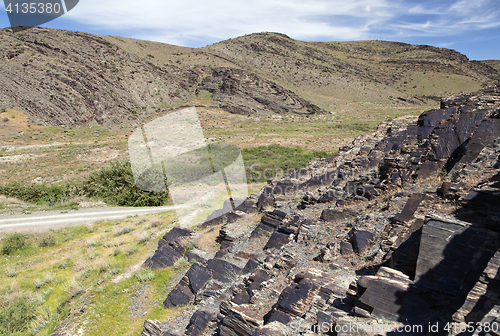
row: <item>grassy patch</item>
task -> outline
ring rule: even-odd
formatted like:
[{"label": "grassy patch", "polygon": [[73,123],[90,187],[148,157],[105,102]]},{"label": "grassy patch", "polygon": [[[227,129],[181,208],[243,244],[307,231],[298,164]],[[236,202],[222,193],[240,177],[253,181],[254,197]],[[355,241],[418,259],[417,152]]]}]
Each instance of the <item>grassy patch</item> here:
[{"label": "grassy patch", "polygon": [[30,322],[35,319],[37,304],[26,296],[21,296],[10,301],[5,299],[5,298],[1,300],[4,306],[0,311],[0,335],[7,335],[11,336],[18,335],[25,335],[28,331]]},{"label": "grassy patch", "polygon": [[26,235],[19,233],[13,233],[2,239],[2,246],[1,250],[2,254],[6,255],[10,255],[19,250],[21,250],[26,248],[30,246],[30,242]]},{"label": "grassy patch", "polygon": [[335,154],[322,151],[308,151],[300,147],[285,147],[278,145],[271,145],[269,146],[261,146],[254,148],[247,148],[242,150],[243,157],[247,174],[247,180],[250,182],[264,182],[274,177],[290,173],[306,166],[312,159],[328,157]]},{"label": "grassy patch", "polygon": [[[62,321],[67,318],[76,327],[68,333],[76,335],[81,327],[82,335],[138,335],[146,318],[167,318],[173,312],[162,307],[161,302],[166,296],[165,288],[170,284],[170,280],[178,271],[185,270],[179,267],[158,271],[144,270],[136,271],[136,266],[141,264],[156,248],[156,242],[162,235],[157,235],[140,244],[143,235],[151,236],[153,232],[173,225],[175,216],[170,212],[140,219],[132,218],[116,221],[98,222],[91,226],[79,226],[41,233],[14,234],[1,236],[1,244],[14,247],[9,254],[0,254],[0,335],[51,335]],[[134,310],[134,295],[138,295],[144,291],[149,294],[139,298],[146,315],[137,315],[130,321],[130,315]],[[112,232],[119,232],[131,227],[135,228],[131,232],[116,237]],[[154,228],[150,225],[153,220],[162,223]],[[81,305],[85,306],[85,311],[82,315],[80,309]],[[115,249],[123,251],[114,256]],[[41,244],[49,239],[51,244]]]}]

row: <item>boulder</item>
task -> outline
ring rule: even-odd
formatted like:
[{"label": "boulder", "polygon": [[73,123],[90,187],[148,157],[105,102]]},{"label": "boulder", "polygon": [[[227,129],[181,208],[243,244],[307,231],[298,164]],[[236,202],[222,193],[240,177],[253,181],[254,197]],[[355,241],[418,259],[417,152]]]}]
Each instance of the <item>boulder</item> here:
[{"label": "boulder", "polygon": [[285,325],[276,321],[268,324],[263,327],[257,328],[254,332],[252,336],[288,336],[292,334],[292,330]]},{"label": "boulder", "polygon": [[158,269],[170,267],[175,265],[179,259],[183,256],[184,252],[184,247],[177,245],[173,246],[169,244],[167,244],[158,248],[155,252],[153,256],[147,259],[144,263],[144,267],[152,269]]},{"label": "boulder", "polygon": [[357,253],[362,254],[368,250],[369,248],[373,243],[374,236],[371,232],[364,230],[359,230],[354,233],[352,240],[353,245],[356,249]]},{"label": "boulder", "polygon": [[176,241],[180,238],[189,237],[193,233],[191,230],[178,227],[174,227],[168,232],[162,238],[166,243],[171,244]]},{"label": "boulder", "polygon": [[350,217],[350,214],[344,211],[331,209],[324,209],[321,214],[320,219],[330,222],[338,222],[342,221],[347,218]]},{"label": "boulder", "polygon": [[212,272],[212,278],[223,283],[228,283],[230,282],[241,273],[242,269],[233,264],[230,263],[224,260],[216,259],[212,259],[208,261],[207,266]]},{"label": "boulder", "polygon": [[339,244],[340,246],[340,253],[344,256],[349,256],[354,254],[354,250],[352,244],[349,242],[343,241]]},{"label": "boulder", "polygon": [[169,294],[164,303],[165,308],[170,308],[182,306],[190,304],[194,302],[195,296],[192,292],[190,288],[181,282],[169,293]]},{"label": "boulder", "polygon": [[477,259],[481,255],[480,251],[493,245],[494,238],[494,234],[482,229],[468,227],[468,224],[460,221],[448,221],[435,219],[431,219],[423,226],[420,242],[420,246],[415,275],[415,280],[419,286],[423,287],[447,294],[455,295],[461,287],[469,271],[474,265]]},{"label": "boulder", "polygon": [[162,330],[161,329],[161,324],[162,323],[157,320],[151,319],[145,321],[144,325],[143,330],[140,336],[162,336],[163,334]]},{"label": "boulder", "polygon": [[227,315],[222,319],[222,323],[219,327],[219,336],[251,336],[257,328],[263,326],[263,321],[262,317],[255,312],[243,306],[232,304],[228,309]]},{"label": "boulder", "polygon": [[412,194],[406,203],[404,209],[393,218],[395,222],[403,224],[408,222],[412,219],[414,214],[418,208],[418,207],[423,199],[423,195],[420,193],[415,193],[417,194]]},{"label": "boulder", "polygon": [[189,285],[192,292],[196,294],[201,290],[212,277],[212,270],[198,263],[194,263],[190,268],[186,274],[189,280]]},{"label": "boulder", "polygon": [[191,316],[189,324],[186,329],[185,336],[202,336],[207,328],[214,317],[212,313],[204,310],[198,310]]},{"label": "boulder", "polygon": [[259,210],[263,210],[272,208],[274,204],[273,188],[270,186],[266,186],[263,190],[258,200],[257,205],[257,209]]},{"label": "boulder", "polygon": [[408,277],[401,272],[392,270],[385,272],[383,271],[374,276],[361,276],[357,283],[359,287],[366,288],[356,305],[359,309],[352,312],[364,312],[361,316],[367,313],[371,316],[377,318],[383,318],[390,321],[398,321],[402,319],[406,321],[423,321],[429,316],[433,315],[428,304],[417,294],[408,291],[412,283]]},{"label": "boulder", "polygon": [[269,249],[278,249],[285,245],[290,241],[289,236],[289,235],[279,232],[274,232],[269,239],[264,248],[264,250]]},{"label": "boulder", "polygon": [[143,266],[152,269],[159,269],[174,266],[177,262],[184,254],[186,241],[192,234],[191,230],[175,227],[165,234],[158,242],[158,247],[153,256],[149,258],[144,262]]}]

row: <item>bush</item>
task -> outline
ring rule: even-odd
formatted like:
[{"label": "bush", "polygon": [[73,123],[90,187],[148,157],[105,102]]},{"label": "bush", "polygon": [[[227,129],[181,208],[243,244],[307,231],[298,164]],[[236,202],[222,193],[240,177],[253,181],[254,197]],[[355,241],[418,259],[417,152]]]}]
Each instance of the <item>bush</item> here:
[{"label": "bush", "polygon": [[112,274],[110,275],[116,275],[120,273],[121,273],[121,269],[117,268],[113,268],[110,273]]},{"label": "bush", "polygon": [[7,255],[9,255],[16,251],[23,249],[29,246],[30,245],[27,236],[19,233],[13,233],[8,236],[2,240],[2,254]]},{"label": "bush", "polygon": [[15,299],[5,308],[0,311],[0,335],[8,335],[12,336],[17,335],[24,335],[27,331],[29,324],[35,317],[35,313],[36,305],[27,298],[23,296]]},{"label": "bush", "polygon": [[54,235],[53,234],[49,234],[45,236],[44,236],[40,242],[39,245],[39,247],[44,247],[53,246],[56,244],[56,240]]},{"label": "bush", "polygon": [[155,275],[154,274],[150,269],[142,269],[135,274],[136,278],[141,282],[144,282],[153,280]]},{"label": "bush", "polygon": [[62,269],[66,269],[66,268],[71,266],[73,263],[71,259],[69,258],[68,257],[65,261],[61,262],[58,266],[58,268]]},{"label": "bush", "polygon": [[[48,186],[39,184],[25,185],[16,182],[8,185],[0,185],[0,194],[21,199],[26,202],[38,204],[47,204],[52,206],[58,203],[62,203],[67,201],[73,197],[84,195],[100,199],[111,205],[126,206],[159,206],[167,204],[168,200],[168,192],[150,192],[141,190],[136,187],[135,182],[130,163],[126,161],[112,163],[111,167],[104,168],[91,174],[89,178],[81,185],[76,186],[68,184],[64,185],[52,185]],[[77,202],[72,202],[66,205],[66,206],[72,209],[78,208]]]},{"label": "bush", "polygon": [[126,254],[127,254],[127,256],[133,255],[134,254],[138,252],[138,249],[137,248],[133,248],[129,250],[128,250]]},{"label": "bush", "polygon": [[138,241],[139,244],[143,244],[147,242],[148,242],[151,237],[151,234],[145,233],[138,237],[139,240]]},{"label": "bush", "polygon": [[131,233],[129,232],[133,231],[133,229],[132,227],[126,227],[122,229],[116,233],[115,232],[115,236],[122,236],[120,235]]},{"label": "bush", "polygon": [[130,162],[126,161],[122,162],[115,162],[108,168],[104,168],[96,172],[91,174],[87,181],[83,184],[83,192],[90,197],[95,197],[103,199],[106,203],[121,206],[158,206],[165,205],[168,201],[168,192],[158,193],[160,192],[150,192],[141,190],[136,187],[134,178]]},{"label": "bush", "polygon": [[48,186],[38,184],[28,185],[26,186],[16,182],[8,185],[0,186],[0,194],[12,197],[15,197],[27,202],[38,204],[46,204],[53,205],[59,202],[64,202],[67,198],[71,196],[71,188],[69,185],[63,186],[52,185]]}]

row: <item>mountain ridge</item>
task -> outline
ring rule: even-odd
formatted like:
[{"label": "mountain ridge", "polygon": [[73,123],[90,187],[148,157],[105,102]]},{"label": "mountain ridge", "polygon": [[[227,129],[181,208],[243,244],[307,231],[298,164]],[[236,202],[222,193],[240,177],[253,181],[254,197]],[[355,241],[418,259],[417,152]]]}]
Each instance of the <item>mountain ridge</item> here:
[{"label": "mountain ridge", "polygon": [[[209,91],[214,99],[214,103],[224,110],[243,114],[298,113],[322,113],[340,110],[347,104],[380,104],[384,106],[418,106],[446,92],[473,91],[497,79],[498,71],[483,62],[472,62],[459,52],[427,46],[413,46],[396,42],[374,41],[342,42],[305,42],[294,40],[282,34],[260,33],[239,37],[197,49],[112,36],[99,36],[86,33],[43,28],[34,28],[15,33],[8,29],[1,30],[0,74],[3,85],[0,91],[0,107],[18,109],[28,114],[34,123],[67,127],[90,124],[111,125],[130,120],[142,120],[164,112],[169,108],[193,103],[205,91]],[[281,105],[279,95],[284,92],[294,102],[300,102],[298,108]],[[215,86],[207,78],[224,72],[229,75],[219,79]],[[230,80],[231,73],[239,78]],[[389,53],[398,50],[397,57]],[[426,83],[436,83],[429,88]]]}]

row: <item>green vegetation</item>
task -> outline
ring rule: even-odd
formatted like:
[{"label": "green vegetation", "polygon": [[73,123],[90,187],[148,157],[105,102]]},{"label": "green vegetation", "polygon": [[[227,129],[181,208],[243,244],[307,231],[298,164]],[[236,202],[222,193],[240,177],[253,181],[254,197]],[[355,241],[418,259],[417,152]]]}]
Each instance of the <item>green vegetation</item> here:
[{"label": "green vegetation", "polygon": [[136,278],[141,282],[145,282],[153,280],[155,275],[154,276],[154,272],[149,269],[142,269],[135,274]]},{"label": "green vegetation", "polygon": [[[0,185],[0,194],[10,197],[14,197],[32,204],[47,206],[54,210],[78,209],[76,198],[86,197],[92,199],[102,200],[110,205],[123,206],[158,206],[168,204],[169,200],[168,192],[150,192],[139,189],[136,185],[130,163],[126,161],[115,161],[110,166],[98,170],[90,174],[83,183],[69,183],[62,185],[52,185],[36,184],[24,185],[18,182],[14,182],[6,185]],[[245,164],[248,183],[264,182],[278,175],[286,174],[304,167],[314,158],[328,157],[334,154],[324,151],[309,151],[300,147],[286,147],[278,145],[270,145],[253,148],[243,149],[242,153]],[[166,167],[174,177],[169,183],[192,181],[196,181],[200,178],[207,176],[207,168],[222,169],[235,160],[239,153],[238,147],[232,146],[224,146],[211,144],[207,153],[207,147],[198,152],[194,151],[185,155],[186,160],[182,162],[182,157],[171,165]],[[360,123],[352,126],[359,130],[365,130],[373,125],[366,123]],[[130,227],[121,232],[116,232],[117,236],[129,233],[134,229]],[[48,236],[46,241],[41,242],[42,246],[51,246],[52,242]],[[164,178],[150,174],[148,179],[157,178]],[[142,174],[144,179],[149,174]],[[211,156],[206,155],[210,152]]]},{"label": "green vegetation", "polygon": [[[52,206],[66,202],[73,192],[73,188],[69,185],[57,186],[59,185],[52,185],[48,186],[40,184],[25,185],[15,182],[8,185],[0,185],[0,194],[12,197],[15,197],[27,202],[38,204],[44,204]],[[68,208],[72,208],[76,204],[68,204]]]},{"label": "green vegetation", "polygon": [[150,192],[141,190],[136,187],[130,163],[128,162],[113,162],[110,167],[103,168],[91,174],[83,184],[77,185],[68,184],[64,185],[52,185],[48,186],[40,184],[23,185],[17,182],[6,185],[0,185],[0,194],[20,199],[26,202],[42,205],[47,205],[57,209],[77,209],[77,204],[73,199],[79,196],[85,196],[98,199],[103,200],[110,205],[127,206],[154,206],[165,205],[168,201],[168,193]]},{"label": "green vegetation", "polygon": [[20,335],[24,335],[27,333],[30,323],[36,316],[36,310],[37,306],[36,303],[25,296],[21,296],[10,301],[3,299],[0,301],[5,307],[0,310],[0,335],[7,335],[11,336]]},{"label": "green vegetation", "polygon": [[30,244],[29,240],[27,239],[26,235],[19,233],[14,233],[2,239],[2,248],[1,250],[3,255],[10,255],[14,252],[27,248]]},{"label": "green vegetation", "polygon": [[55,237],[53,234],[49,234],[42,238],[42,239],[39,244],[39,247],[43,247],[54,246],[56,243]]},{"label": "green vegetation", "polygon": [[141,190],[136,187],[130,162],[125,161],[123,162],[113,162],[109,168],[104,168],[90,175],[89,179],[84,183],[83,188],[84,194],[90,197],[94,197],[105,200],[106,203],[121,206],[156,206],[165,205],[168,201],[168,193],[153,192],[149,192]]},{"label": "green vegetation", "polygon": [[[164,214],[139,218],[133,217],[117,221],[98,222],[91,225],[78,226],[40,233],[18,234],[12,234],[0,236],[2,246],[7,245],[22,248],[13,250],[9,255],[0,255],[0,335],[35,335],[48,336],[53,334],[61,323],[72,329],[64,331],[69,334],[96,335],[140,335],[145,319],[153,318],[161,320],[165,320],[180,309],[166,309],[159,303],[168,295],[167,288],[172,288],[171,278],[177,273],[186,269],[189,265],[180,264],[176,267],[155,271],[138,268],[155,249],[157,240],[162,238],[161,234],[151,238],[151,233],[159,231],[164,232],[175,225],[175,216],[172,211]],[[112,233],[121,231],[129,227],[134,227],[134,231],[117,237]],[[136,313],[135,302],[141,302],[145,310]],[[55,241],[53,246],[42,246],[41,241]],[[115,256],[113,252],[118,248],[124,251]],[[140,243],[145,235],[149,241]],[[154,222],[159,222],[154,227],[150,226]]]},{"label": "green vegetation", "polygon": [[243,149],[242,154],[244,159],[248,182],[264,182],[276,176],[290,173],[306,166],[313,158],[322,158],[331,156],[335,154],[322,151],[308,151],[299,147],[285,147],[278,145],[272,145],[268,146],[261,146],[254,148]]}]

